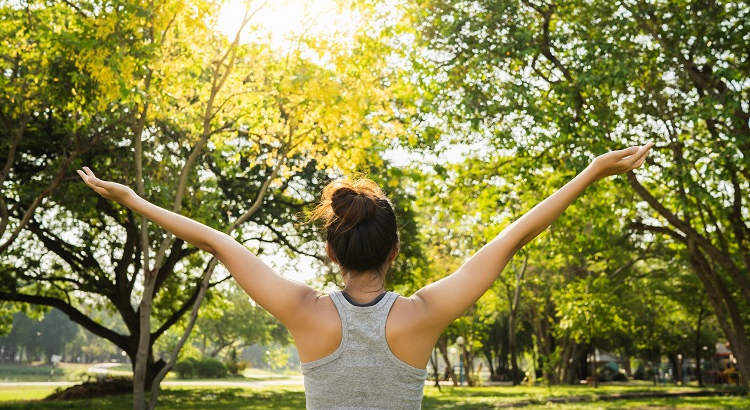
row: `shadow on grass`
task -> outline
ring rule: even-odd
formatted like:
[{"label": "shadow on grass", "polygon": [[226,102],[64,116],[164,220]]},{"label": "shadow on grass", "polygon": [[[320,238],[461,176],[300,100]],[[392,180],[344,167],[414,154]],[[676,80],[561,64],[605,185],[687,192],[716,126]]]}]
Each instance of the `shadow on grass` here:
[{"label": "shadow on grass", "polygon": [[[304,393],[301,389],[276,388],[272,389],[212,388],[166,389],[160,394],[157,408],[181,410],[190,409],[297,409],[306,407]],[[34,401],[25,401],[0,404],[0,409],[16,410],[25,409],[132,409],[132,394],[127,394],[87,400],[77,400],[50,402]]]},{"label": "shadow on grass", "polygon": [[[493,409],[499,406],[523,405],[525,409],[550,408],[580,409],[639,408],[659,409],[670,408],[749,408],[750,399],[746,396],[724,395],[705,397],[636,398],[607,401],[602,400],[573,403],[550,403],[550,398],[564,396],[586,396],[593,398],[601,393],[590,394],[592,389],[568,387],[538,388],[519,386],[515,388],[501,387],[458,388],[444,387],[441,392],[431,387],[426,388],[423,409]],[[163,390],[160,396],[158,408],[179,410],[198,409],[303,409],[305,405],[303,386],[270,386],[262,388],[174,386]],[[52,402],[30,401],[0,402],[0,409],[103,409],[128,410],[132,408],[132,394],[125,394],[94,399]],[[644,389],[610,388],[600,392],[614,394],[650,391],[655,393],[678,390],[686,391],[690,389]]]},{"label": "shadow on grass", "polygon": [[[455,387],[446,386],[440,391],[431,387],[426,388],[423,409],[451,409],[542,408],[572,408],[583,409],[620,408],[624,409],[635,408],[647,408],[649,403],[662,403],[672,408],[676,406],[690,408],[694,402],[703,408],[750,408],[750,398],[741,396],[742,390],[727,388],[717,388],[701,389],[688,387],[612,386],[597,389],[581,386],[530,387],[526,386],[508,387]],[[748,403],[739,407],[739,403]]]}]

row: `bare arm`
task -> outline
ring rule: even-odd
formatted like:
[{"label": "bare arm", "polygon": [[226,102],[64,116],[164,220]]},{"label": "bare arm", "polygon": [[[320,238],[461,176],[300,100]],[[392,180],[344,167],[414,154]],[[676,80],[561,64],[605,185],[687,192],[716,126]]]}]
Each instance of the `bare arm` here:
[{"label": "bare arm", "polygon": [[632,170],[642,164],[652,144],[615,151],[599,157],[588,167],[565,185],[510,225],[463,264],[456,272],[417,291],[411,298],[421,312],[423,330],[436,337],[456,318],[460,315],[488,289],[509,261],[518,250],[546,229],[590,184],[603,177]]},{"label": "bare arm", "polygon": [[90,169],[84,167],[86,172],[78,171],[82,179],[95,191],[106,198],[117,201],[161,226],[176,236],[216,256],[226,267],[242,288],[259,304],[291,329],[306,325],[302,321],[303,315],[299,314],[304,306],[314,301],[317,293],[309,286],[283,278],[241,244],[225,233],[181,215],[159,207],[138,196],[132,189],[124,185],[109,181],[104,181],[97,178]]}]

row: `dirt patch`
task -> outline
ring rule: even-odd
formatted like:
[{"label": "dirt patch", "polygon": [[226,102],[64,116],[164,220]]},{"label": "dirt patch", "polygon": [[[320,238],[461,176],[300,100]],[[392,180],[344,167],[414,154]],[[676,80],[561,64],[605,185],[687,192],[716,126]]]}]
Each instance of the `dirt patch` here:
[{"label": "dirt patch", "polygon": [[48,396],[42,400],[46,401],[85,399],[128,393],[132,392],[133,386],[132,379],[123,377],[114,377],[95,382],[87,382],[72,386],[66,389],[57,391]]}]

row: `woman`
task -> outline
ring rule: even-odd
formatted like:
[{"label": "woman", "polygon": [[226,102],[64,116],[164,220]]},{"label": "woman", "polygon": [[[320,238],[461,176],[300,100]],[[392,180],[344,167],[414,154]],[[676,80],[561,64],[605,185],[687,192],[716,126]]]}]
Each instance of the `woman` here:
[{"label": "woman", "polygon": [[418,409],[421,405],[427,362],[436,341],[444,329],[487,290],[516,252],[550,225],[587,186],[604,177],[633,170],[642,164],[653,143],[611,152],[598,157],[583,171],[556,192],[506,228],[449,276],[426,286],[408,298],[384,290],[385,277],[399,250],[395,215],[391,204],[376,184],[368,180],[333,182],[324,189],[321,204],[313,211],[313,218],[325,220],[327,255],[341,268],[344,289],[325,295],[306,285],[283,278],[231,237],[202,224],[149,203],[124,185],[99,179],[86,167],[78,173],[91,188],[104,197],[118,202],[143,215],[177,236],[214,255],[224,264],[248,295],[282,322],[292,334],[302,362],[307,406],[311,409]]}]

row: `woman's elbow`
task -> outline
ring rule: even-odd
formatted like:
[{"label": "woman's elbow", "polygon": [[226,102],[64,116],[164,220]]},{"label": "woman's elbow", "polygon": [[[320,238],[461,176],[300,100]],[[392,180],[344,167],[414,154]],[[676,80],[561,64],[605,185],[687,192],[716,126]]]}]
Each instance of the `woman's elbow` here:
[{"label": "woman's elbow", "polygon": [[220,233],[211,238],[203,244],[202,249],[218,258],[220,257],[220,253],[226,253],[226,251],[231,250],[231,247],[239,245],[237,241],[226,233]]}]

